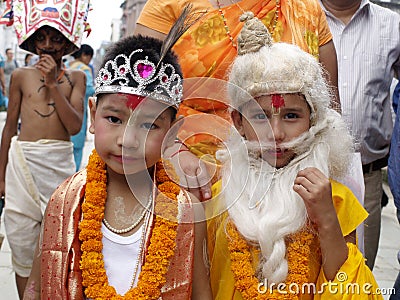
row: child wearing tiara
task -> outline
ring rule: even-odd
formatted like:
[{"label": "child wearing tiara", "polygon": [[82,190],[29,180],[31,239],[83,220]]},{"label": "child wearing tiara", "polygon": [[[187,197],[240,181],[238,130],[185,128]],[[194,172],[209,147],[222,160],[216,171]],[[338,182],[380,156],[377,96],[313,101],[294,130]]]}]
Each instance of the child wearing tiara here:
[{"label": "child wearing tiara", "polygon": [[228,90],[233,111],[231,115],[236,128],[225,148],[217,152],[218,159],[223,162],[221,181],[214,185],[214,193],[227,211],[221,214],[212,207],[214,217],[208,224],[209,239],[210,279],[214,299],[254,300],[258,299],[381,299],[376,282],[356,244],[356,228],[368,215],[349,189],[331,178],[338,178],[346,172],[352,151],[352,140],[340,115],[328,108],[331,95],[323,78],[322,69],[315,58],[293,45],[282,43],[272,43],[271,36],[261,21],[246,13],[242,17],[246,22],[238,40],[238,55],[231,68]]},{"label": "child wearing tiara", "polygon": [[204,221],[195,223],[195,219],[202,218],[201,205],[187,192],[179,188],[173,168],[166,160],[161,160],[162,144],[174,122],[177,108],[181,100],[183,85],[182,74],[176,56],[169,50],[161,57],[162,42],[153,38],[135,36],[120,40],[108,50],[96,80],[95,97],[90,103],[91,124],[89,129],[94,135],[95,149],[91,155],[86,169],[77,173],[66,181],[55,191],[46,210],[41,238],[25,294],[25,299],[121,299],[212,299],[206,267],[203,261],[203,246],[206,232]]}]

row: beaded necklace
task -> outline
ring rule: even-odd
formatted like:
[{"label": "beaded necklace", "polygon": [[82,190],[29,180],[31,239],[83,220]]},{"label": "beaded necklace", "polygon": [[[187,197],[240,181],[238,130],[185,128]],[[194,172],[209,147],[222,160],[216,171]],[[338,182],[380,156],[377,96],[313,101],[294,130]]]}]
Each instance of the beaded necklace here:
[{"label": "beaded necklace", "polygon": [[[224,24],[224,28],[228,37],[231,42],[233,47],[237,50],[237,46],[232,35],[231,36],[230,30],[227,23],[227,20],[224,13],[219,0],[216,0],[217,5],[218,7],[218,11],[222,18]],[[275,10],[273,24],[271,30],[270,28],[271,36],[275,38],[276,29],[280,12],[281,4],[280,0],[275,0]],[[234,4],[244,13],[243,9],[235,2],[235,3],[231,0],[230,0],[232,4]]]},{"label": "beaded necklace", "polygon": [[133,224],[126,228],[121,229],[117,229],[110,225],[108,221],[107,221],[105,217],[103,219],[103,223],[108,229],[114,233],[119,234],[127,233],[137,227],[137,226],[144,218],[147,212],[149,211],[151,203],[152,203],[152,195],[150,195],[149,198],[148,202],[146,206],[139,217]]},{"label": "beaded necklace", "polygon": [[146,230],[148,223],[150,219],[150,211],[145,210],[146,212],[145,216],[146,216],[143,226],[141,234],[140,242],[139,247],[138,255],[134,269],[134,271],[131,282],[130,289],[134,288],[135,281],[137,276],[137,274],[139,267],[139,263],[142,261],[143,257],[143,251],[145,242]]}]

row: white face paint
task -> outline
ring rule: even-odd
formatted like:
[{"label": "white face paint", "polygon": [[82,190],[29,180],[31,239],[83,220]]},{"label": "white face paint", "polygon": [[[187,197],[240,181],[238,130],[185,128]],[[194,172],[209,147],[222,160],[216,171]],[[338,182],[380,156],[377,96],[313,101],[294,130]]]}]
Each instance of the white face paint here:
[{"label": "white face paint", "polygon": [[139,202],[130,212],[126,211],[128,210],[125,204],[124,198],[120,196],[118,196],[114,198],[115,204],[114,216],[113,216],[117,224],[122,227],[127,227],[140,218],[145,209]]}]

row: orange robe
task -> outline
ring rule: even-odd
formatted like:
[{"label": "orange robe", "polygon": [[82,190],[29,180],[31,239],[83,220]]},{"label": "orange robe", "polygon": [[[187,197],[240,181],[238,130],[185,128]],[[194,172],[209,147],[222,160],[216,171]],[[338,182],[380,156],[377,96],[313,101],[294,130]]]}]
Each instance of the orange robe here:
[{"label": "orange robe", "polygon": [[[328,288],[322,289],[328,282],[323,272],[318,238],[314,239],[310,246],[308,282],[316,285],[316,291],[321,290],[325,291],[314,295],[304,294],[299,295],[298,300],[305,300],[317,299],[328,300],[362,300],[383,299],[381,295],[373,294],[377,292],[378,286],[370,269],[366,266],[364,258],[355,244],[347,243],[349,250],[347,259],[338,271],[345,275],[332,281],[334,286],[330,291]],[[235,281],[231,268],[231,263],[225,227],[228,214],[225,213],[208,221],[208,245],[210,265],[210,277],[213,296],[214,300],[223,300],[227,299],[238,300],[243,300],[241,293],[235,288]],[[349,235],[352,232],[364,221],[368,214],[348,188],[342,184],[335,181],[331,180],[333,201],[343,236]],[[221,188],[221,183],[220,181],[213,185],[213,195],[219,194]],[[353,292],[346,292],[346,287],[350,291],[352,287],[356,288],[356,284],[359,287],[359,293],[355,288]],[[256,268],[257,258],[253,251],[254,260],[252,265]],[[337,293],[334,292],[336,287]]]},{"label": "orange robe", "polygon": [[[86,168],[68,179],[57,188],[50,200],[44,218],[44,223],[41,244],[41,299],[64,300],[68,299],[81,300],[86,299],[83,292],[81,271],[79,266],[81,257],[80,242],[78,237],[79,231],[78,227],[82,216],[81,205],[84,199],[86,182]],[[193,223],[178,224],[175,256],[171,259],[169,268],[166,277],[166,282],[161,291],[161,299],[178,300],[186,300],[191,298],[193,262],[194,256],[194,227]],[[147,228],[147,246],[151,233],[151,228]],[[182,213],[191,219],[192,211],[186,211]]]},{"label": "orange robe", "polygon": [[[208,0],[148,0],[138,20],[139,24],[163,33],[167,33],[187,3],[192,3],[195,11],[208,11],[203,17],[188,29],[186,33],[178,40],[173,49],[177,53],[185,79],[203,77],[199,81],[192,80],[185,82],[184,91],[184,101],[180,106],[179,114],[186,116],[192,116],[198,114],[212,114],[215,118],[185,118],[185,122],[179,133],[179,137],[196,155],[209,154],[213,155],[222,142],[226,139],[231,122],[229,113],[227,109],[226,92],[223,84],[219,82],[211,82],[204,77],[216,79],[227,80],[227,73],[232,62],[237,55],[237,51],[230,40],[224,25],[224,19],[218,9],[213,8]],[[243,0],[222,9],[234,45],[243,25],[239,20],[240,15],[245,11],[252,11],[269,29],[275,41],[295,44],[318,59],[319,47],[329,42],[332,38],[325,15],[320,6],[318,0],[281,0],[277,23],[274,29],[274,19],[276,8],[276,0]]]}]

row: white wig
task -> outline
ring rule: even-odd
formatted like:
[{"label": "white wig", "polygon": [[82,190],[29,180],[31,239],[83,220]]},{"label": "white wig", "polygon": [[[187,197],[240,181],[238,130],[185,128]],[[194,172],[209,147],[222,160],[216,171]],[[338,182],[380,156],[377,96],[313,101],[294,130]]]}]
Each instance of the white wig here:
[{"label": "white wig", "polygon": [[263,23],[253,16],[251,12],[243,15],[241,20],[247,20],[238,38],[238,55],[232,64],[229,79],[228,92],[233,108],[237,109],[250,100],[249,95],[254,98],[264,95],[279,94],[300,93],[304,95],[312,111],[312,119],[316,114],[319,119],[312,122],[317,122],[325,118],[326,111],[329,107],[331,96],[331,92],[323,77],[323,69],[316,59],[311,55],[305,52],[295,45],[284,43],[273,43],[269,33]]}]

